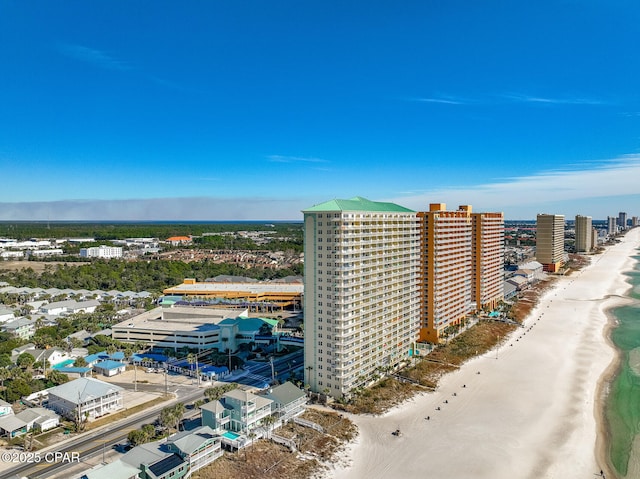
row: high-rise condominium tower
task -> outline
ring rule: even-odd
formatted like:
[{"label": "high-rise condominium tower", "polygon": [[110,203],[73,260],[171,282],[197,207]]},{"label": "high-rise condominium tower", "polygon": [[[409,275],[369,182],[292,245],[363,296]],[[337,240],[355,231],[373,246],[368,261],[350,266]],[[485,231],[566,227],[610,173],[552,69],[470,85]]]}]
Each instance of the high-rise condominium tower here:
[{"label": "high-rise condominium tower", "polygon": [[592,242],[593,231],[592,222],[592,217],[577,215],[575,218],[575,248],[576,252],[587,252],[591,251],[593,247]]},{"label": "high-rise condominium tower", "polygon": [[617,218],[615,217],[608,217],[607,219],[608,233],[611,237],[617,234]]},{"label": "high-rise condominium tower", "polygon": [[536,246],[536,260],[542,264],[545,271],[552,272],[558,272],[562,266],[564,254],[564,228],[565,220],[564,215],[538,214],[537,219]]},{"label": "high-rise condominium tower", "polygon": [[502,213],[473,213],[470,205],[460,206],[457,211],[447,211],[444,203],[433,203],[428,212],[419,212],[421,237],[421,322],[420,339],[437,343],[447,332],[448,327],[458,325],[468,314],[484,307],[493,308],[503,299],[504,235],[504,218]]},{"label": "high-rise condominium tower", "polygon": [[409,356],[409,352],[418,337],[420,316],[420,306],[418,277],[419,271],[420,239],[417,216],[414,211],[392,203],[376,202],[358,197],[348,200],[335,199],[304,210],[304,232],[305,255],[304,270],[305,290],[304,305],[305,361],[304,381],[315,391],[324,391],[335,397],[347,396],[355,388],[367,385],[382,371],[395,367]]},{"label": "high-rise condominium tower", "polygon": [[473,296],[478,309],[494,309],[504,297],[504,214],[500,212],[491,212],[487,213],[472,213],[473,227],[473,259],[474,289]]},{"label": "high-rise condominium tower", "polygon": [[430,204],[429,212],[419,212],[421,239],[421,319],[420,340],[437,343],[442,335],[446,335],[446,328],[456,325],[471,312],[476,309],[473,296],[473,250],[472,246],[473,226],[470,206],[462,206],[456,211],[446,211],[446,205],[442,203]]},{"label": "high-rise condominium tower", "polygon": [[626,212],[619,212],[618,220],[618,224],[621,230],[626,230],[627,228],[628,216]]}]

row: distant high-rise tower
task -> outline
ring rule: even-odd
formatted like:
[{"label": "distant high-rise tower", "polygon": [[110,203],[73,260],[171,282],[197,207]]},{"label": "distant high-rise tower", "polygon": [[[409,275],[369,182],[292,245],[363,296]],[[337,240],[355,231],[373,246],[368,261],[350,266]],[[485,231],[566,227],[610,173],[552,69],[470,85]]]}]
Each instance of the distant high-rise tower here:
[{"label": "distant high-rise tower", "polygon": [[592,234],[591,232],[592,238],[592,249],[594,249],[598,248],[598,238],[599,236],[598,231],[596,228],[592,228]]},{"label": "distant high-rise tower", "polygon": [[590,252],[592,249],[592,217],[577,215],[575,218],[575,248],[576,252]]},{"label": "distant high-rise tower", "polygon": [[608,233],[611,237],[617,234],[617,218],[615,217],[609,217],[607,219]]},{"label": "distant high-rise tower", "polygon": [[639,220],[637,216],[633,216],[631,219],[631,223],[632,227],[637,227],[639,224]]},{"label": "distant high-rise tower", "polygon": [[420,321],[419,269],[420,251],[420,236],[417,216],[414,211],[392,203],[376,202],[358,197],[348,200],[335,199],[304,210],[304,280],[305,284],[304,313],[305,354],[304,381],[315,391],[328,390],[332,397],[348,396],[355,388],[368,385],[381,370],[395,367],[407,358],[418,336]]},{"label": "distant high-rise tower", "polygon": [[628,218],[626,212],[619,212],[618,221],[618,225],[622,231],[627,229],[627,222]]},{"label": "distant high-rise tower", "polygon": [[555,272],[559,271],[563,264],[564,252],[564,231],[565,219],[564,215],[538,214],[537,219],[536,244],[536,260],[542,264],[545,271],[551,272]]}]

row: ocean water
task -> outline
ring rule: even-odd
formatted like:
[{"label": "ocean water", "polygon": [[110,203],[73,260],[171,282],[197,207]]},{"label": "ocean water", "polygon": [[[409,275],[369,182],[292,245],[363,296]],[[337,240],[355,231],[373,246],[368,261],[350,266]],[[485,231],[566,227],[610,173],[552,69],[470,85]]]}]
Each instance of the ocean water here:
[{"label": "ocean water", "polygon": [[[621,478],[638,478],[640,473],[640,264],[637,263],[634,271],[627,273],[632,288],[628,295],[639,301],[635,304],[616,308],[613,312],[618,322],[617,326],[612,332],[611,337],[614,344],[621,351],[621,363],[616,375],[610,386],[605,408],[605,414],[609,436],[609,460]],[[640,261],[640,256],[635,258]]]}]

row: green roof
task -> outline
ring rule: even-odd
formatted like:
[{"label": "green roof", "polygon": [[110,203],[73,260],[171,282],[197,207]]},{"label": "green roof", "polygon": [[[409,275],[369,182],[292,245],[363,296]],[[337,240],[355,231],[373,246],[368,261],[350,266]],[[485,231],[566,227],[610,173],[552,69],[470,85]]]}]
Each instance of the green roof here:
[{"label": "green roof", "polygon": [[372,201],[362,197],[355,197],[347,200],[343,199],[335,199],[319,204],[307,209],[303,210],[303,213],[333,211],[356,211],[379,212],[404,212],[411,213],[416,211],[396,204],[388,202],[380,202]]}]

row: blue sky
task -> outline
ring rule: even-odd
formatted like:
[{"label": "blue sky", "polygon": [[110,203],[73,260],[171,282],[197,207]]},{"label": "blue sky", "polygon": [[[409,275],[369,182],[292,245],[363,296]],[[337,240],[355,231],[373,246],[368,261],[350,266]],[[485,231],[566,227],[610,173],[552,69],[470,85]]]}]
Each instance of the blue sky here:
[{"label": "blue sky", "polygon": [[504,211],[507,219],[529,219],[542,212],[603,218],[621,211],[640,216],[640,15],[638,1],[403,1],[145,1],[141,0],[45,1],[2,0],[0,10],[0,220],[150,220],[301,219],[300,210],[329,199],[359,196],[398,203],[420,211],[433,202],[446,202],[451,210],[462,204],[472,204],[475,211]]}]

